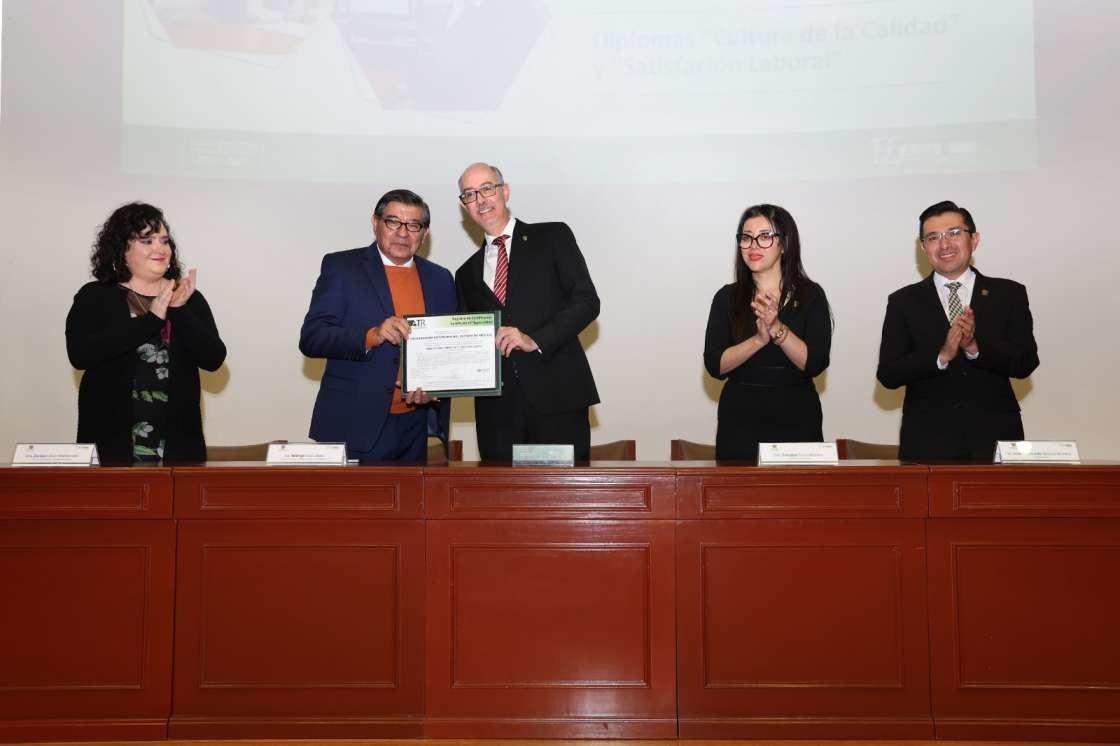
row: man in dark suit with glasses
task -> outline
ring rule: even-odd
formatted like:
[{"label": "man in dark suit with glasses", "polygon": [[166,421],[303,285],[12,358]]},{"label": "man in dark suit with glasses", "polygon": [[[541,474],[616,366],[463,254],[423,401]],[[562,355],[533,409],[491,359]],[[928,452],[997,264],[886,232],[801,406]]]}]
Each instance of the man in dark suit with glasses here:
[{"label": "man in dark suit with glasses", "polygon": [[601,305],[583,256],[569,227],[563,223],[526,223],[513,217],[507,205],[511,191],[498,168],[481,162],[470,165],[459,179],[460,203],[485,235],[481,247],[455,272],[461,311],[478,312],[501,311],[502,322],[496,340],[502,359],[502,396],[475,398],[476,430],[482,460],[510,461],[513,443],[544,444],[573,444],[576,460],[588,460],[590,444],[589,406],[599,402],[596,386],[578,334],[598,316]]},{"label": "man in dark suit with glasses", "polygon": [[900,435],[899,459],[918,461],[955,460],[992,460],[996,440],[1021,440],[1025,436],[1019,407],[1008,378],[1027,378],[1040,364],[1025,286],[1010,280],[985,276],[969,265],[981,239],[970,211],[948,200],[928,207],[920,216],[918,242],[934,271],[923,280],[890,294],[882,331],[877,378],[888,389],[906,386]]}]

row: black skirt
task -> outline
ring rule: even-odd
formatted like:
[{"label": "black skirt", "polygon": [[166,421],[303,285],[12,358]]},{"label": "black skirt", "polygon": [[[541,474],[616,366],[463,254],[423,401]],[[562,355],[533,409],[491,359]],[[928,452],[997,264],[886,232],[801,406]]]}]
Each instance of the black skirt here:
[{"label": "black skirt", "polygon": [[737,383],[729,380],[723,389],[718,406],[718,422],[716,440],[716,459],[721,460],[742,460],[757,461],[759,442],[819,442],[823,440],[822,413],[819,397],[811,381],[788,386],[766,386]]}]

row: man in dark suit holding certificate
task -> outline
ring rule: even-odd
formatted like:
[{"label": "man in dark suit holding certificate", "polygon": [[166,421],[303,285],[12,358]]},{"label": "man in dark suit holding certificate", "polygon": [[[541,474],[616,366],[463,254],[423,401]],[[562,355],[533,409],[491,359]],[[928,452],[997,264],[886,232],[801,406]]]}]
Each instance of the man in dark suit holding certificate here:
[{"label": "man in dark suit holding certificate", "polygon": [[475,398],[476,430],[482,460],[511,460],[513,443],[573,444],[577,460],[588,460],[590,444],[589,406],[599,402],[596,386],[578,334],[598,316],[600,303],[583,256],[569,227],[561,222],[529,224],[513,218],[507,204],[511,190],[498,169],[482,162],[469,166],[459,179],[460,200],[470,217],[486,233],[481,247],[457,270],[456,279],[461,311],[480,312],[500,311],[502,320],[496,343],[502,358],[503,395]]},{"label": "man in dark suit holding certificate", "polygon": [[1010,280],[984,276],[969,265],[981,239],[969,210],[945,200],[926,209],[919,218],[919,242],[934,271],[927,278],[890,294],[883,326],[877,377],[886,388],[907,387],[903,408],[899,457],[907,461],[992,459],[996,440],[1021,440],[1024,434],[1020,410],[1008,377],[1027,378],[1039,363],[1025,286]]}]

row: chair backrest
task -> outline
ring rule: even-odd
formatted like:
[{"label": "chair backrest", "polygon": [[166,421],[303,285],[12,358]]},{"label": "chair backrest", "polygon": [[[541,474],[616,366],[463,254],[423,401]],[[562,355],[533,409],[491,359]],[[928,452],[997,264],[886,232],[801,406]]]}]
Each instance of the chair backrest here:
[{"label": "chair backrest", "polygon": [[448,447],[445,449],[442,441],[438,438],[433,436],[428,438],[427,445],[428,450],[427,457],[427,463],[432,464],[436,464],[462,460],[462,440],[453,439],[448,441]]},{"label": "chair backrest", "polygon": [[623,461],[636,461],[636,440],[630,439],[625,439],[590,446],[590,460]]},{"label": "chair backrest", "polygon": [[670,456],[672,461],[691,460],[715,460],[715,445],[698,443],[682,439],[674,439],[670,441]]},{"label": "chair backrest", "polygon": [[872,443],[846,438],[836,438],[838,457],[846,460],[859,459],[882,460],[897,460],[899,449],[897,444],[886,444]]},{"label": "chair backrest", "polygon": [[252,444],[219,446],[207,445],[206,452],[207,461],[266,461],[268,446],[272,443],[287,443],[287,440],[274,440],[274,441]]}]

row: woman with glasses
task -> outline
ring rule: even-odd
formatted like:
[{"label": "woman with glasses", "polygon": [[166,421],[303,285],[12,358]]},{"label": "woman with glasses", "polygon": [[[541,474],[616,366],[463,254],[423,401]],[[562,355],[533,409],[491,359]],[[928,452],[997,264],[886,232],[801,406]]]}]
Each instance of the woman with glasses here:
[{"label": "woman with glasses", "polygon": [[790,213],[777,205],[761,204],[747,208],[738,222],[735,282],[721,288],[713,299],[706,331],[704,358],[706,368],[713,377],[727,380],[719,401],[715,456],[720,460],[757,460],[759,442],[820,442],[823,438],[821,404],[812,380],[829,365],[832,326],[830,309],[823,288],[809,279],[802,265],[798,229]]},{"label": "woman with glasses", "polygon": [[195,288],[195,269],[183,277],[175,242],[162,212],[151,204],[131,203],[116,209],[102,226],[93,247],[91,259],[93,280],[78,290],[66,321],[66,347],[72,366],[85,371],[79,389],[77,442],[96,444],[101,462],[205,461],[206,452],[201,423],[199,367],[212,372],[222,365],[227,353],[206,300]]}]

